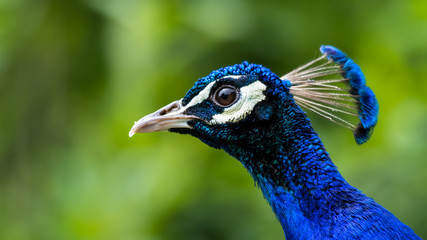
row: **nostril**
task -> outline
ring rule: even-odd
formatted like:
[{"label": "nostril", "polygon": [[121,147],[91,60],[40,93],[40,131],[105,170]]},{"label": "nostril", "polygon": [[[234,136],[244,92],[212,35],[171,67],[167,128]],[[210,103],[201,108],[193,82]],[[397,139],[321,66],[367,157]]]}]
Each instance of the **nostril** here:
[{"label": "nostril", "polygon": [[164,115],[168,113],[167,109],[162,109],[159,113],[159,115]]},{"label": "nostril", "polygon": [[174,102],[170,107],[168,110],[167,108],[168,112],[173,112],[177,111],[180,107],[178,103],[176,102]]},{"label": "nostril", "polygon": [[174,105],[176,106],[172,106],[170,109],[170,112],[174,112],[174,111],[178,110],[178,105]]},{"label": "nostril", "polygon": [[157,113],[158,116],[162,116],[172,112],[175,112],[179,110],[180,108],[180,107],[179,103],[175,102],[159,110]]}]

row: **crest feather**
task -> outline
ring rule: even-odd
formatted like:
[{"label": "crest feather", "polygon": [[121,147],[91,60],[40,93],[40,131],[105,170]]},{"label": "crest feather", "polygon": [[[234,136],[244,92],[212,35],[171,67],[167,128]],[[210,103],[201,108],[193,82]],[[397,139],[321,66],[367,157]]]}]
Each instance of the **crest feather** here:
[{"label": "crest feather", "polygon": [[[377,122],[379,106],[374,93],[366,84],[365,76],[358,65],[344,53],[335,47],[321,45],[320,50],[322,56],[304,65],[299,67],[280,78],[290,84],[290,93],[294,96],[294,100],[303,108],[313,112],[329,120],[352,130],[356,141],[359,145],[365,143],[370,137]],[[358,117],[359,123],[353,123]]]}]

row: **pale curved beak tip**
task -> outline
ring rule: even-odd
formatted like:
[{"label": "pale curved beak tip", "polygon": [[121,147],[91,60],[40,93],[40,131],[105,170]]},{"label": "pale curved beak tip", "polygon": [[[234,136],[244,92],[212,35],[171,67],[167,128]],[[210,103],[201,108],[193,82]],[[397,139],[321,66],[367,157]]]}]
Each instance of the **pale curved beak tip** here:
[{"label": "pale curved beak tip", "polygon": [[196,116],[183,114],[184,108],[180,105],[180,100],[177,100],[160,109],[155,112],[148,115],[135,122],[129,133],[129,137],[131,137],[137,133],[147,133],[152,132],[167,131],[173,128],[192,128],[188,125],[188,121],[195,120],[200,118]]}]

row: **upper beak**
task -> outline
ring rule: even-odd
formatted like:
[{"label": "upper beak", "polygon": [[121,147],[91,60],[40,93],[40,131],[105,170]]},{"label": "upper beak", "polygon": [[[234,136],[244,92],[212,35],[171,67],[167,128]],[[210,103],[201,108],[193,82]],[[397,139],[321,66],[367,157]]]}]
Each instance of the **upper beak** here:
[{"label": "upper beak", "polygon": [[178,100],[171,103],[160,109],[155,112],[145,116],[136,122],[135,123],[129,133],[129,137],[131,137],[136,133],[143,133],[161,131],[166,131],[172,128],[191,128],[187,122],[191,120],[200,119],[199,117],[191,115],[184,115],[183,113],[185,109],[181,104],[181,100]]}]

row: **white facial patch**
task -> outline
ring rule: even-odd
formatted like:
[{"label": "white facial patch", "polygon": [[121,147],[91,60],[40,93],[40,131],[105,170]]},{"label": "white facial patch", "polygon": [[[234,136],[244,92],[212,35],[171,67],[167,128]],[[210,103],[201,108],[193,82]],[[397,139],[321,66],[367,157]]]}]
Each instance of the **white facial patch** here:
[{"label": "white facial patch", "polygon": [[264,100],[266,96],[262,93],[266,90],[266,85],[265,85],[259,81],[254,82],[241,88],[240,91],[240,99],[236,103],[229,107],[225,109],[222,113],[214,115],[212,119],[209,123],[214,124],[221,124],[229,122],[236,122],[240,120],[252,112],[256,104]]},{"label": "white facial patch", "polygon": [[198,95],[191,99],[191,101],[183,108],[187,109],[187,108],[198,104],[209,98],[210,93],[212,88],[216,81],[214,81],[210,83],[201,91],[200,91]]},{"label": "white facial patch", "polygon": [[[191,100],[185,107],[181,107],[178,111],[168,114],[170,115],[177,115],[181,114],[188,109],[188,108],[198,104],[209,98],[210,93],[211,89],[215,83],[217,81],[212,81],[214,82],[209,83],[200,93],[193,98]],[[180,105],[182,106],[182,98],[180,101]]]},{"label": "white facial patch", "polygon": [[[183,112],[190,107],[198,104],[209,98],[211,90],[214,85],[217,81],[214,81],[210,83],[201,91],[200,91],[198,95],[197,95],[193,98],[191,100],[185,107],[181,108],[179,112],[181,113]],[[237,79],[242,76],[240,75],[230,75],[226,77],[229,78],[233,78]]]}]

